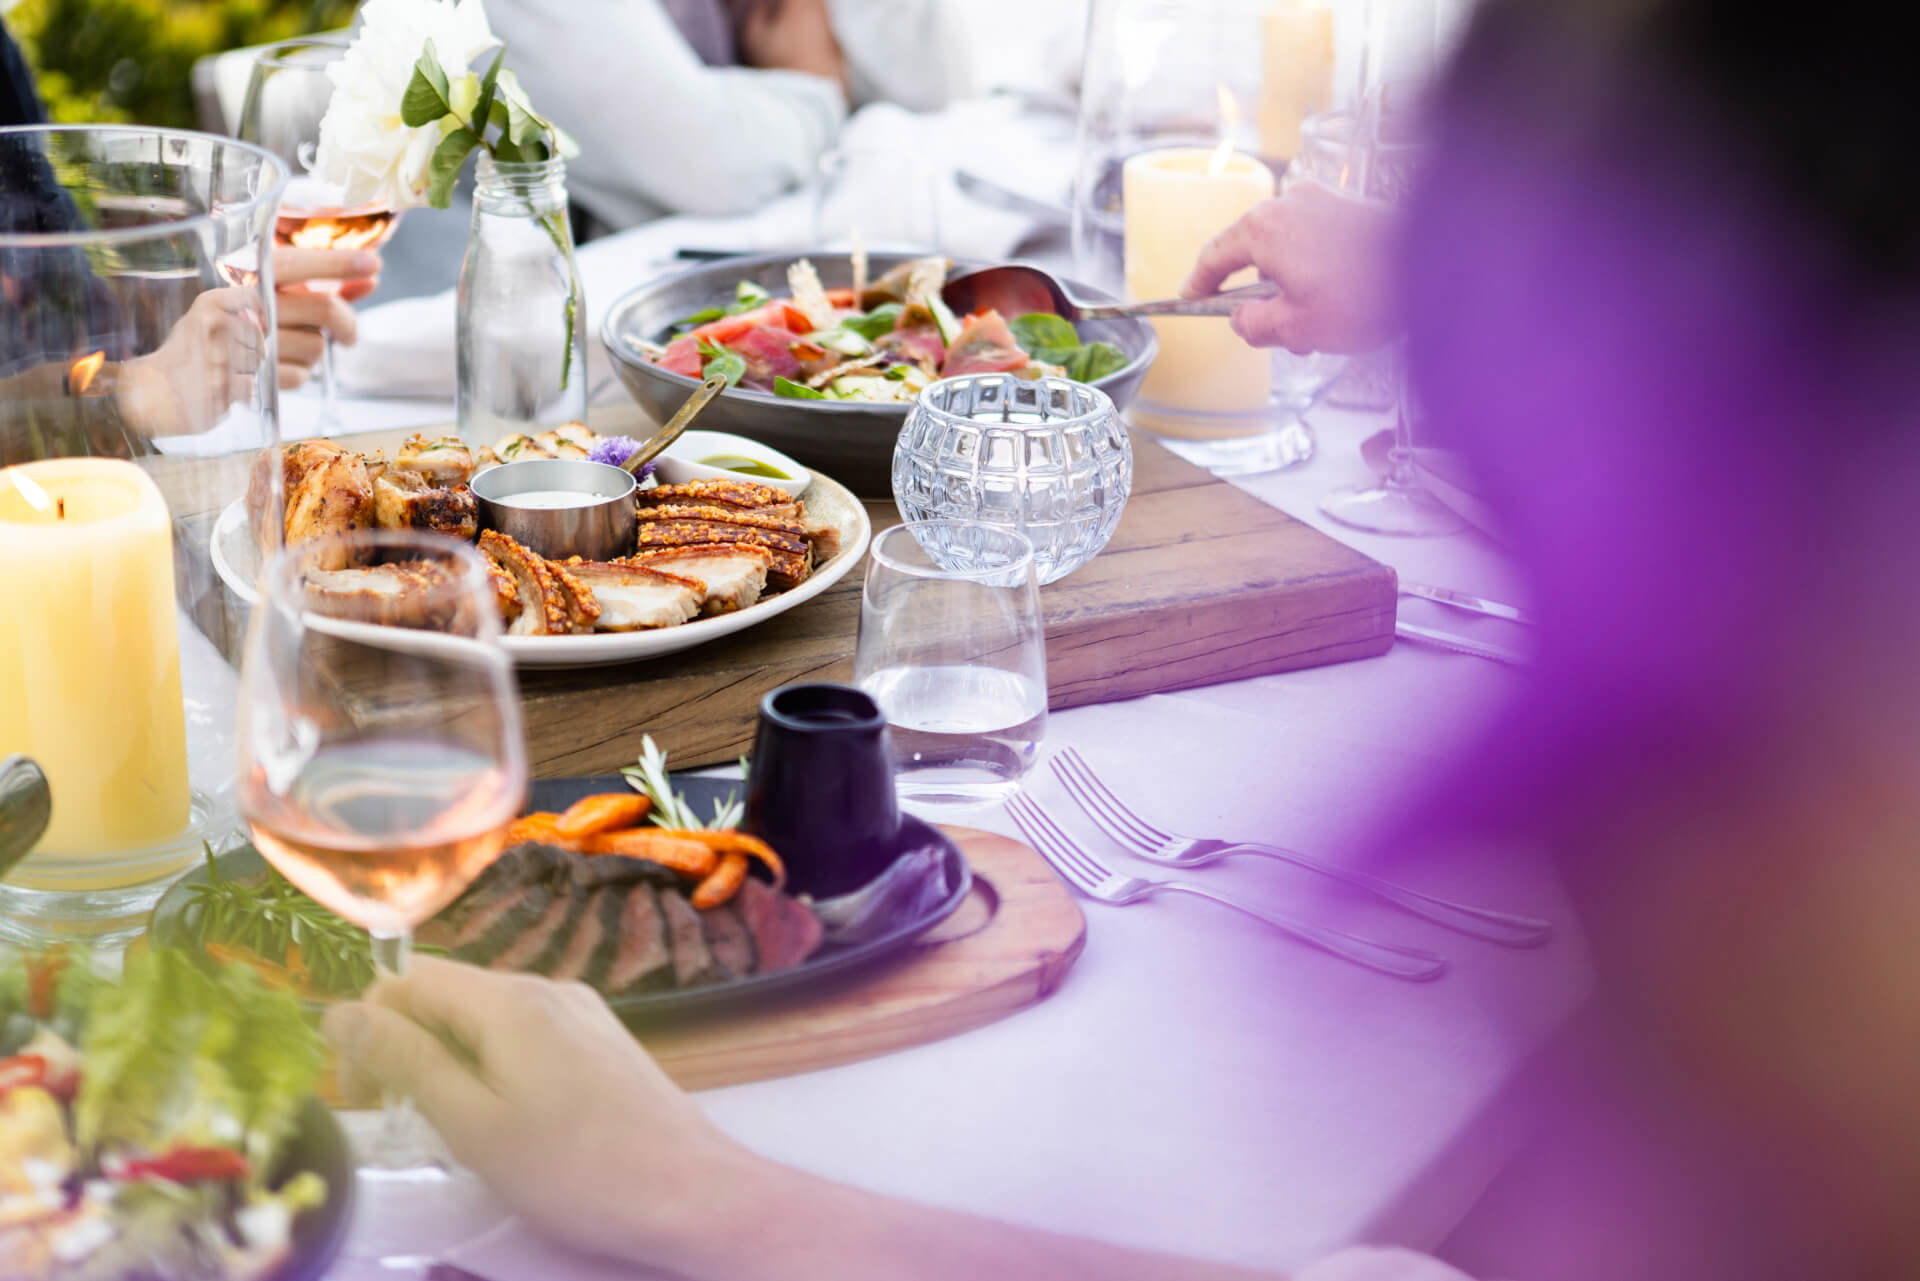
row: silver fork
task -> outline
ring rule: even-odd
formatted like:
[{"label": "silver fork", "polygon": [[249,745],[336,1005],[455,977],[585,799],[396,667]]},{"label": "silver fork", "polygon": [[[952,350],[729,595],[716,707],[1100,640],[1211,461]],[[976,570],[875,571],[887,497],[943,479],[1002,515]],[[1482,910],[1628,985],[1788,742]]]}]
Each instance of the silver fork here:
[{"label": "silver fork", "polygon": [[1007,811],[1030,842],[1066,880],[1094,899],[1122,906],[1160,892],[1173,891],[1195,895],[1244,912],[1302,943],[1365,967],[1409,981],[1430,981],[1445,972],[1447,960],[1430,952],[1383,943],[1301,921],[1264,909],[1259,909],[1196,886],[1174,881],[1155,881],[1113,873],[1069,837],[1034,801],[1018,794],[1005,803]]},{"label": "silver fork", "polygon": [[1053,772],[1092,820],[1116,841],[1146,860],[1176,867],[1203,867],[1235,853],[1250,853],[1278,859],[1367,890],[1409,912],[1456,931],[1512,947],[1533,947],[1547,942],[1553,930],[1548,921],[1445,900],[1363,872],[1342,868],[1298,851],[1260,842],[1202,839],[1164,832],[1132,812],[1097,776],[1076,749],[1066,747],[1052,758]]}]

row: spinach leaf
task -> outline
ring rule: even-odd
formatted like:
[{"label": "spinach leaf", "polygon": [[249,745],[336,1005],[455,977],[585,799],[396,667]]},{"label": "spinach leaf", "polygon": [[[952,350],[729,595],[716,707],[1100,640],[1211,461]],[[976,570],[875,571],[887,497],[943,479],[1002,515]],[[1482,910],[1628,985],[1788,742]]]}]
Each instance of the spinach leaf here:
[{"label": "spinach leaf", "polygon": [[1111,343],[1101,341],[1089,344],[1079,349],[1066,364],[1068,376],[1083,383],[1092,383],[1117,371],[1129,364],[1129,359],[1123,351]]},{"label": "spinach leaf", "polygon": [[706,359],[703,364],[703,378],[719,374],[725,377],[729,387],[737,386],[746,373],[746,362],[740,354],[702,338],[699,342],[699,350]]},{"label": "spinach leaf", "polygon": [[[1081,344],[1079,336],[1072,324],[1061,317],[1050,313],[1032,313],[1018,317],[1010,322],[1009,327],[1017,343],[1035,359],[1047,359],[1039,354],[1042,349],[1077,349]],[[1046,363],[1063,363],[1049,358]]]},{"label": "spinach leaf", "polygon": [[777,376],[774,380],[774,393],[779,396],[790,398],[816,400],[827,398],[823,392],[792,381],[782,376]]},{"label": "spinach leaf", "polygon": [[862,315],[849,316],[840,321],[839,327],[860,335],[871,342],[893,330],[903,309],[900,303],[885,303]]}]

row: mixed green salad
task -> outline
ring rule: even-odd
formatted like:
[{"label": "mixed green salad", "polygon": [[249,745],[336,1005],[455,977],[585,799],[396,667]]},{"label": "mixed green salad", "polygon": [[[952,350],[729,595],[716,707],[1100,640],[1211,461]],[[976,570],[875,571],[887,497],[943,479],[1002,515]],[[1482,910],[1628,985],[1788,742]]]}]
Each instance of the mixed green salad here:
[{"label": "mixed green salad", "polygon": [[658,366],[696,379],[723,373],[731,385],[798,399],[881,402],[910,401],[934,379],[972,373],[1006,372],[1030,379],[1052,374],[1090,383],[1128,365],[1129,357],[1111,342],[1083,342],[1071,322],[1047,312],[1006,319],[993,309],[958,318],[940,298],[949,263],[930,257],[902,264],[866,286],[825,290],[812,264],[803,258],[788,270],[790,297],[776,299],[754,281],[740,281],[733,299],[681,319],[661,343],[648,345],[644,354]]},{"label": "mixed green salad", "polygon": [[97,979],[83,957],[61,951],[27,959],[0,957],[0,1276],[10,1281],[243,1281],[270,1276],[289,1255],[296,1216],[325,1202],[328,1190],[319,1175],[301,1172],[274,1187],[272,1176],[325,1064],[324,1045],[291,994],[270,989],[246,966],[210,970],[176,949],[157,948],[129,960],[119,982]]}]

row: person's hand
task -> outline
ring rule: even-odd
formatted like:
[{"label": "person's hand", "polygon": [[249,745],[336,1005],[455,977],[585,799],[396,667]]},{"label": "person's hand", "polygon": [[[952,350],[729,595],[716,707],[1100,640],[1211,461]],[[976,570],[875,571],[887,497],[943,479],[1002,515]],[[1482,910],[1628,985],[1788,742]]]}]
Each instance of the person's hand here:
[{"label": "person's hand", "polygon": [[[313,249],[276,246],[273,252],[278,331],[278,380],[281,390],[294,390],[306,383],[321,360],[327,334],[337,343],[350,346],[357,340],[356,316],[348,304],[366,296],[377,286],[382,261],[378,252]],[[314,281],[340,281],[337,291],[311,288]]]},{"label": "person's hand", "polygon": [[144,435],[157,436],[202,432],[214,424],[234,404],[251,398],[260,361],[264,323],[253,291],[239,286],[208,290],[195,297],[187,312],[174,322],[160,348],[122,363],[115,372],[115,395],[122,420]]},{"label": "person's hand", "polygon": [[1233,330],[1254,347],[1285,347],[1297,353],[1357,354],[1380,347],[1394,335],[1387,285],[1391,223],[1386,212],[1311,185],[1301,185],[1282,197],[1260,203],[1204,247],[1181,296],[1195,299],[1216,292],[1232,273],[1251,265],[1283,291],[1274,299],[1239,306],[1232,315]]},{"label": "person's hand", "polygon": [[347,1091],[361,1097],[373,1081],[410,1096],[461,1162],[479,1174],[495,1194],[538,1229],[575,1248],[671,1267],[700,1244],[755,1160],[713,1127],[692,1100],[669,1080],[593,990],[580,983],[561,983],[424,957],[413,960],[404,978],[380,980],[362,1001],[334,1007],[324,1027],[339,1052]]},{"label": "person's hand", "polygon": [[733,0],[730,6],[734,20],[736,38],[744,64],[758,68],[802,71],[830,79],[847,89],[848,75],[844,54],[833,32],[825,0]]}]

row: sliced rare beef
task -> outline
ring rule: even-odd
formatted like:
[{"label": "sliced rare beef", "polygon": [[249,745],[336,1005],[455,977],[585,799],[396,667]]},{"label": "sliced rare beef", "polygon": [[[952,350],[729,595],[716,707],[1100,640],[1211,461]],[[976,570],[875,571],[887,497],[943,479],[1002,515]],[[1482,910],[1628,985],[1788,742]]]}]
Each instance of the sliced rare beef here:
[{"label": "sliced rare beef", "polygon": [[672,955],[675,986],[682,988],[694,987],[717,980],[718,976],[711,950],[707,944],[699,913],[683,895],[675,891],[662,891],[658,897],[662,916],[665,922]]},{"label": "sliced rare beef", "polygon": [[576,918],[571,933],[560,948],[553,964],[546,972],[554,979],[582,979],[596,954],[605,927],[602,912],[605,900],[620,896],[620,889],[605,887],[588,893],[583,909]]},{"label": "sliced rare beef", "polygon": [[626,891],[624,908],[619,923],[617,951],[608,967],[602,991],[609,996],[629,991],[651,990],[672,985],[674,972],[664,924],[653,887],[643,884],[636,884]]},{"label": "sliced rare beef", "polygon": [[546,882],[537,882],[504,891],[488,903],[485,910],[469,915],[449,944],[455,956],[464,961],[481,965],[489,964],[539,922],[556,902],[564,905],[568,897],[564,890],[558,896]]},{"label": "sliced rare beef", "polygon": [[600,895],[597,910],[599,925],[595,946],[584,970],[578,977],[603,993],[612,991],[607,982],[609,973],[621,949],[623,916],[627,909],[629,897],[647,888],[644,884],[630,883],[611,887]]},{"label": "sliced rare beef", "polygon": [[743,920],[730,903],[699,913],[712,956],[725,978],[740,978],[752,973],[754,966],[754,951],[751,938]]},{"label": "sliced rare beef", "polygon": [[545,972],[557,955],[572,923],[583,911],[588,897],[569,886],[563,886],[560,891],[552,894],[546,910],[487,963],[492,968],[500,970]]},{"label": "sliced rare beef", "polygon": [[773,973],[798,966],[820,944],[824,927],[808,906],[761,881],[749,877],[734,900],[752,938],[759,973]]},{"label": "sliced rare beef", "polygon": [[[505,851],[451,904],[440,912],[418,932],[419,941],[447,947],[459,946],[463,938],[469,942],[481,936],[506,907],[513,892],[548,875],[556,865],[557,857],[565,852],[523,842]],[[483,922],[469,929],[476,917],[485,918]]]}]

